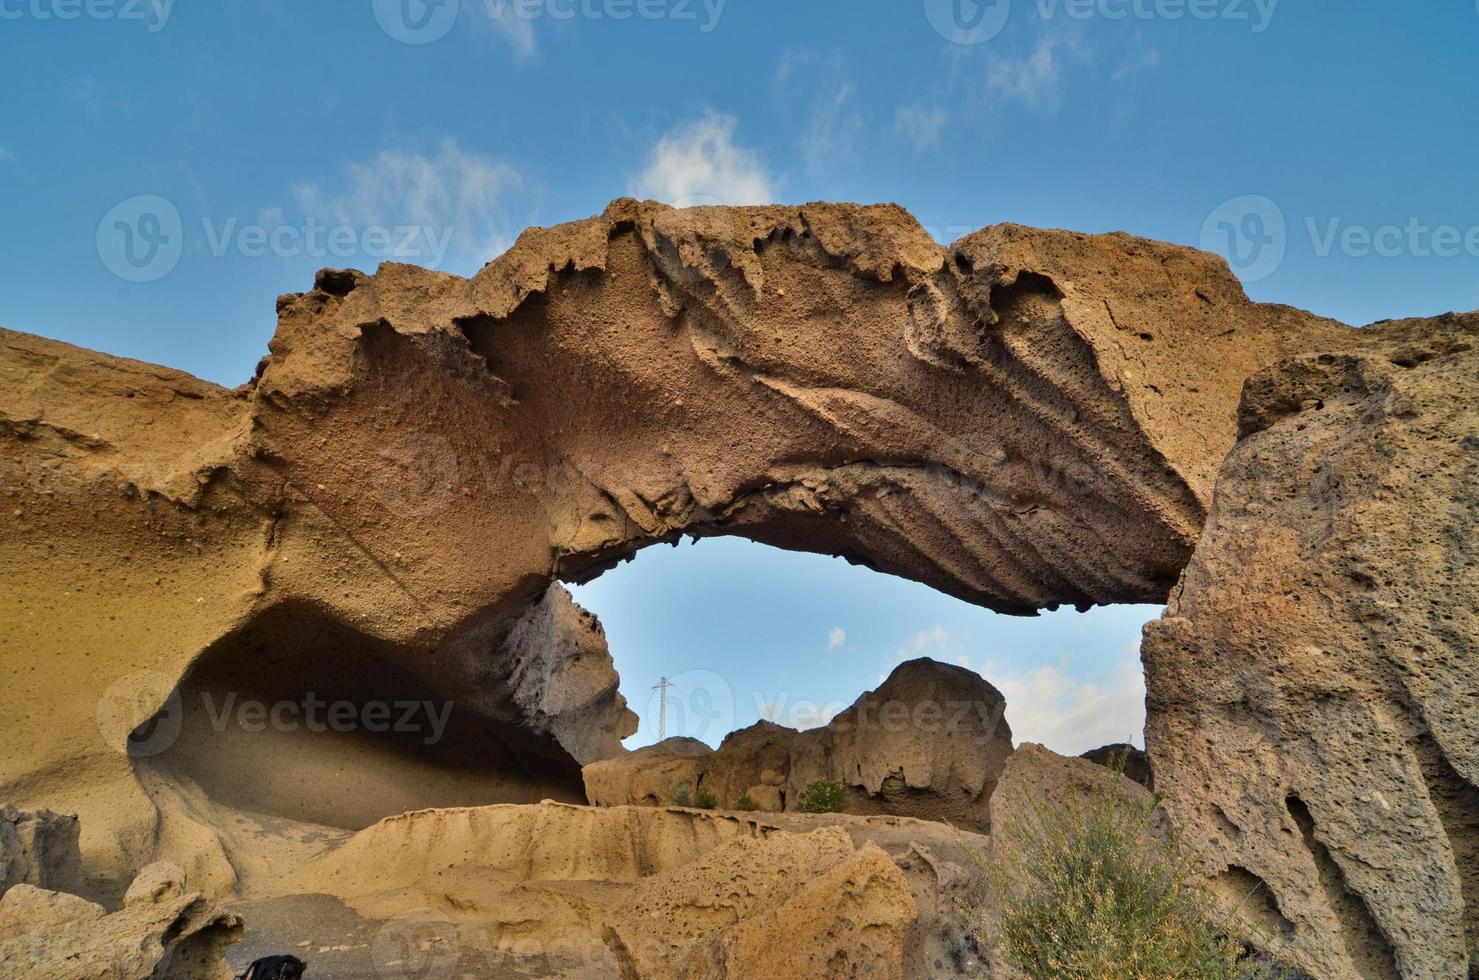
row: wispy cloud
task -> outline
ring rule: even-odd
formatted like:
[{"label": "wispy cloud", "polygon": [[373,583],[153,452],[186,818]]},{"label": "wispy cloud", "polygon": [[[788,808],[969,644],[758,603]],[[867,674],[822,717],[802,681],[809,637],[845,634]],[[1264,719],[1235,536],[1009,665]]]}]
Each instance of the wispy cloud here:
[{"label": "wispy cloud", "polygon": [[11,161],[15,160],[16,156],[3,145],[0,145],[0,162]]},{"label": "wispy cloud", "polygon": [[941,106],[912,103],[898,107],[895,117],[895,132],[909,147],[916,156],[938,147],[943,130],[948,120],[948,114]]},{"label": "wispy cloud", "polygon": [[758,155],[735,144],[736,118],[709,110],[698,119],[675,128],[662,136],[650,152],[644,170],[629,182],[630,191],[637,196],[656,199],[677,206],[700,204],[752,204],[771,203],[774,199],[773,180]]},{"label": "wispy cloud", "polygon": [[1152,47],[1125,55],[1112,74],[1112,81],[1121,82],[1137,74],[1152,70],[1160,64],[1161,59],[1160,52]]},{"label": "wispy cloud", "polygon": [[1061,59],[1057,52],[1059,41],[1051,36],[1038,39],[1030,54],[1021,59],[1005,58],[994,61],[987,70],[987,88],[994,94],[1020,101],[1033,108],[1054,107],[1058,104],[1062,82],[1062,68]]},{"label": "wispy cloud", "polygon": [[833,626],[828,634],[827,646],[829,650],[835,650],[844,646],[847,639],[847,635],[844,629],[839,626]]},{"label": "wispy cloud", "polygon": [[805,50],[790,50],[782,56],[772,80],[772,95],[778,115],[787,122],[798,127],[797,144],[803,164],[811,174],[824,174],[838,163],[854,157],[864,127],[862,113],[855,98],[857,90],[845,59],[837,52],[827,54]]},{"label": "wispy cloud", "polygon": [[433,155],[401,150],[384,150],[367,163],[349,163],[336,179],[307,182],[294,187],[293,196],[304,214],[328,224],[364,228],[370,226],[414,226],[436,230],[448,241],[447,264],[470,265],[472,271],[507,248],[516,230],[506,216],[506,199],[522,186],[521,175],[510,166],[483,155],[463,150],[454,139],[443,139]]},{"label": "wispy cloud", "polygon": [[533,18],[520,14],[517,4],[498,0],[481,0],[468,15],[479,22],[483,22],[511,47],[516,55],[523,59],[534,59],[538,53],[538,44]]}]

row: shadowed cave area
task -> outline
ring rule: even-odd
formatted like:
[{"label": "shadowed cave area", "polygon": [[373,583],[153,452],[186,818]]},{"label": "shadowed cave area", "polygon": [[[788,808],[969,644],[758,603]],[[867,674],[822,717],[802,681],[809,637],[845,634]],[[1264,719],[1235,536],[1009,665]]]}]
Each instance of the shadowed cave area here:
[{"label": "shadowed cave area", "polygon": [[552,739],[494,714],[484,691],[476,703],[467,691],[450,691],[427,679],[440,651],[387,644],[336,622],[311,605],[293,603],[277,606],[208,649],[178,686],[175,698],[130,738],[137,765],[153,767],[176,780],[190,780],[215,802],[244,811],[358,831],[385,817],[421,808],[535,802],[545,799],[584,803],[579,764]]}]

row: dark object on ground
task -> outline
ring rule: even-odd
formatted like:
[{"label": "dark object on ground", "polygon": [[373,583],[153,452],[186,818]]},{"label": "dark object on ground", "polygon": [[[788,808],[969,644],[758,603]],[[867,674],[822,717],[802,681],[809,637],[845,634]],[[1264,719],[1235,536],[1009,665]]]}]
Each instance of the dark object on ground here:
[{"label": "dark object on ground", "polygon": [[302,980],[306,967],[306,963],[293,955],[274,955],[255,960],[240,977],[239,980]]}]

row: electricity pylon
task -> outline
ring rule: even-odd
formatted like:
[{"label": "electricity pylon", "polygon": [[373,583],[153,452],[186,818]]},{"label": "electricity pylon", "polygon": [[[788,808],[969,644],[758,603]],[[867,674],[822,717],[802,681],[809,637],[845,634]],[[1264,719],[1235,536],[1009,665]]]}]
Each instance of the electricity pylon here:
[{"label": "electricity pylon", "polygon": [[659,691],[659,742],[666,739],[666,719],[667,691],[674,686],[665,676],[660,678],[660,682],[653,689]]}]

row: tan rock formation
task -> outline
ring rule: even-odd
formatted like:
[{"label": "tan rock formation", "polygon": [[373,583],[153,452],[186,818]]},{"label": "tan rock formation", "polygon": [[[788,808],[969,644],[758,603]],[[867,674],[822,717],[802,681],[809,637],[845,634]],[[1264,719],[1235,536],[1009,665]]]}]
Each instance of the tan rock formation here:
[{"label": "tan rock formation", "polygon": [[684,737],[674,737],[631,752],[589,764],[581,769],[587,801],[596,806],[638,805],[643,806],[667,806],[690,799],[694,790],[702,785],[714,759],[714,750],[700,740]]},{"label": "tan rock formation", "polygon": [[25,883],[44,889],[59,891],[74,891],[82,886],[78,820],[75,815],[54,813],[45,809],[34,812],[21,811],[7,804],[0,806],[0,895],[14,885]]},{"label": "tan rock formation", "polygon": [[1288,359],[1250,379],[1240,409],[1241,439],[1222,468],[1208,526],[1163,619],[1147,624],[1143,646],[1148,692],[1147,744],[1169,807],[1229,896],[1254,895],[1269,926],[1267,941],[1317,977],[1465,977],[1479,965],[1479,666],[1475,644],[1479,631],[1479,314],[1373,325],[1341,346]]},{"label": "tan rock formation", "polygon": [[708,790],[723,808],[733,807],[746,795],[763,810],[795,810],[805,787],[818,780],[840,784],[846,792],[845,812],[861,814],[895,814],[942,821],[983,833],[989,826],[987,806],[996,778],[1012,748],[1011,732],[1004,718],[1005,701],[999,692],[974,671],[925,659],[901,663],[877,690],[866,694],[825,726],[801,732],[763,721],[727,736],[716,752],[693,739],[671,739],[635,752],[589,765],[582,770],[588,799],[594,805],[664,805],[674,802],[676,789]]}]

